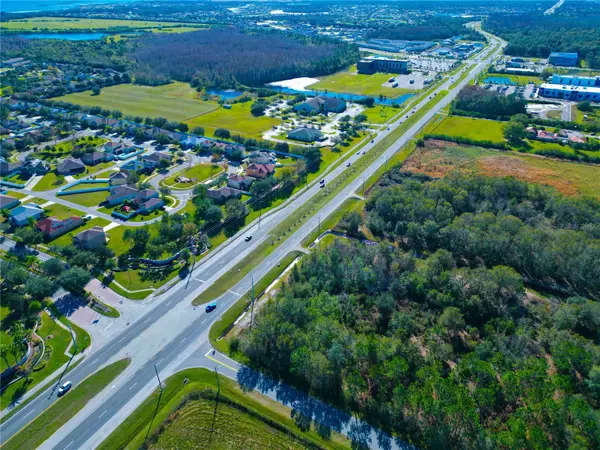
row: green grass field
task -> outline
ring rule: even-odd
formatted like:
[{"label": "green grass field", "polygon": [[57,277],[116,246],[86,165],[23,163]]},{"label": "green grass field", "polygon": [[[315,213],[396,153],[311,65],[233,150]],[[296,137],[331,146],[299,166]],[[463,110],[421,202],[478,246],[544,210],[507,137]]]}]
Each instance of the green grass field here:
[{"label": "green grass field", "polygon": [[416,92],[415,90],[411,90],[387,87],[383,87],[382,84],[388,81],[395,74],[377,73],[372,75],[358,74],[356,70],[356,66],[352,66],[348,69],[329,76],[319,77],[319,82],[309,85],[309,89],[327,91],[374,96],[384,95],[390,98],[395,98],[403,94]]},{"label": "green grass field", "polygon": [[48,215],[51,216],[57,217],[61,219],[65,219],[73,216],[77,216],[81,217],[86,214],[83,212],[58,203],[54,203],[54,204],[47,207],[48,211]]},{"label": "green grass field", "polygon": [[476,140],[488,140],[494,142],[504,142],[503,129],[503,123],[490,120],[473,118],[458,116],[448,116],[436,126],[432,129],[428,129],[428,133],[441,134],[452,136],[460,136]]},{"label": "green grass field", "polygon": [[593,107],[591,111],[582,111],[578,109],[575,103],[572,107],[572,119],[578,123],[595,123],[600,124],[600,107]]},{"label": "green grass field", "polygon": [[[309,441],[311,445],[320,448],[336,449],[351,448],[351,441],[333,431],[330,438],[323,438],[315,430],[313,426],[307,431],[301,431],[290,417],[290,409],[283,406],[254,391],[243,392],[237,382],[221,376],[220,381],[221,395],[249,410],[259,422],[250,419],[249,414],[242,411],[233,411],[224,408],[221,402],[217,407],[218,426],[209,446],[206,433],[211,429],[212,417],[215,411],[214,402],[209,407],[209,415],[207,420],[199,421],[205,414],[205,406],[198,404],[195,411],[186,410],[196,418],[192,426],[185,426],[190,422],[181,422],[175,419],[176,428],[166,427],[167,432],[161,437],[167,440],[160,448],[191,448],[184,443],[189,441],[192,447],[219,449],[230,448],[235,449],[294,448],[293,439],[283,440],[279,439],[275,440],[275,427],[265,425],[266,420],[275,422],[291,435]],[[144,442],[147,435],[151,435],[175,410],[185,397],[191,393],[208,389],[216,393],[216,384],[214,372],[204,369],[186,369],[165,380],[162,395],[157,388],[97,449],[101,450],[113,450],[119,448],[140,448]],[[183,414],[180,419],[186,419]],[[238,448],[238,443],[244,446]],[[276,445],[269,446],[269,442]]]},{"label": "green grass field", "polygon": [[107,191],[99,191],[95,192],[92,192],[76,194],[66,195],[60,196],[67,201],[78,204],[83,206],[90,207],[96,206],[105,201],[110,192]]},{"label": "green grass field", "polygon": [[109,365],[95,373],[75,387],[21,430],[4,444],[3,449],[7,450],[14,449],[32,449],[38,447],[55,432],[78,412],[97,394],[126,369],[130,362],[128,358]]},{"label": "green grass field", "polygon": [[69,94],[55,99],[61,101],[65,101],[86,106],[99,106],[105,109],[113,110],[118,109],[125,115],[148,117],[163,117],[171,121],[185,121],[214,110],[219,106],[215,103],[195,99],[196,91],[186,83],[175,82],[168,85],[152,87],[129,84],[124,84],[103,88],[100,95],[96,96],[91,95],[91,91],[87,91]]},{"label": "green grass field", "polygon": [[[190,189],[197,184],[206,180],[222,172],[225,169],[215,164],[199,164],[183,170],[171,176],[160,182],[160,186],[165,186],[175,190]],[[190,183],[178,183],[174,180],[180,176],[186,177],[194,180]]]},{"label": "green grass field", "polygon": [[405,163],[404,167],[408,170],[425,173],[432,176],[439,177],[456,170],[479,173],[489,176],[512,176],[531,183],[536,183],[551,186],[566,195],[583,195],[600,198],[600,179],[597,166],[575,163],[514,152],[505,152],[468,146],[460,146],[449,143],[440,143],[439,145],[427,144],[425,148],[418,148]]},{"label": "green grass field", "polygon": [[50,242],[51,245],[61,245],[59,246],[71,245],[73,242],[73,236],[87,229],[91,228],[95,226],[99,226],[103,227],[108,225],[111,223],[107,220],[102,218],[97,217],[86,222],[81,226],[55,239]]},{"label": "green grass field", "polygon": [[51,171],[44,175],[40,181],[31,189],[37,192],[50,190],[55,189],[68,183],[65,181],[64,177],[60,183],[55,172]]},{"label": "green grass field", "polygon": [[274,126],[280,124],[280,120],[266,116],[254,117],[250,112],[251,102],[241,103],[233,104],[231,109],[220,108],[208,113],[190,119],[186,121],[190,129],[196,126],[200,126],[204,127],[207,133],[213,134],[216,128],[224,128],[229,130],[234,134],[238,134],[256,138],[261,136],[263,132],[268,130]]},{"label": "green grass field", "polygon": [[0,26],[2,30],[31,32],[32,31],[66,31],[79,30],[83,31],[88,30],[125,29],[154,29],[164,27],[171,29],[184,24],[173,22],[161,22],[129,20],[93,19],[77,18],[55,17],[35,17],[33,18],[12,20],[7,22],[0,22]]}]

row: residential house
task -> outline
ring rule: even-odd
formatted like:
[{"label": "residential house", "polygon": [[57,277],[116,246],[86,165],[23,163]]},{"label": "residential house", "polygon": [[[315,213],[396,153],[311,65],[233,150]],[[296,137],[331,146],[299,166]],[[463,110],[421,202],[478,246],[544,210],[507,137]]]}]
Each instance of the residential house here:
[{"label": "residential house", "polygon": [[85,172],[85,166],[80,159],[71,158],[67,158],[56,165],[56,173],[63,175],[70,175]]},{"label": "residential house", "polygon": [[246,175],[256,178],[265,178],[273,174],[275,170],[275,166],[272,164],[250,164],[246,169]]},{"label": "residential house", "polygon": [[222,187],[218,189],[211,189],[207,190],[207,197],[215,201],[215,203],[221,204],[233,198],[239,199],[242,195],[242,191],[229,187]]},{"label": "residential house", "polygon": [[9,218],[10,223],[15,226],[19,227],[23,226],[28,225],[30,219],[37,220],[44,216],[44,210],[38,205],[34,203],[27,203],[16,207],[10,211]]},{"label": "residential house", "polygon": [[342,99],[325,96],[316,96],[294,106],[294,110],[297,112],[312,113],[320,114],[321,113],[325,114],[332,113],[340,113],[346,111],[346,102]]},{"label": "residential house", "polygon": [[228,177],[227,186],[232,188],[237,189],[244,191],[248,191],[254,181],[255,180],[249,177],[237,174],[232,174]]},{"label": "residential house", "polygon": [[23,164],[21,168],[21,173],[24,173],[32,175],[42,175],[47,173],[50,169],[48,163],[39,159],[29,159],[31,160],[26,160]]},{"label": "residential house", "polygon": [[106,244],[106,234],[101,226],[95,226],[89,229],[84,230],[77,234],[73,237],[73,241],[74,245],[78,246],[79,248],[89,250],[98,248]]},{"label": "residential house", "polygon": [[106,161],[107,154],[103,152],[96,151],[92,151],[94,152],[86,153],[82,156],[81,161],[85,164],[91,166],[93,166]]},{"label": "residential house", "polygon": [[0,158],[0,176],[9,176],[19,172],[22,165],[20,162],[15,163],[11,163],[6,160],[5,158],[1,157]]},{"label": "residential house", "polygon": [[0,210],[13,208],[19,205],[20,204],[20,200],[10,196],[2,194],[0,194]]},{"label": "residential house", "polygon": [[117,171],[112,173],[109,176],[109,184],[112,186],[117,186],[126,184],[128,176],[125,172]]},{"label": "residential house", "polygon": [[38,221],[35,226],[40,231],[41,231],[45,238],[51,240],[56,238],[82,225],[83,221],[81,217],[73,216],[66,219],[60,219],[56,217],[48,217]]},{"label": "residential house", "polygon": [[275,162],[275,158],[270,154],[266,152],[258,151],[254,151],[248,155],[248,164],[272,164]]},{"label": "residential house", "polygon": [[162,199],[155,197],[149,199],[144,201],[139,196],[135,202],[139,206],[138,213],[148,213],[163,207],[164,203]]},{"label": "residential house", "polygon": [[143,163],[145,167],[154,169],[159,166],[160,162],[164,160],[170,162],[172,158],[172,154],[156,151],[148,155],[142,155],[140,158]]},{"label": "residential house", "polygon": [[305,142],[309,142],[307,143],[318,141],[323,139],[323,135],[318,129],[314,128],[301,127],[295,129],[288,133],[287,138],[290,139]]},{"label": "residential house", "polygon": [[133,201],[139,205],[153,198],[158,198],[159,194],[156,190],[150,189],[143,190],[141,191],[134,187],[126,185],[121,185],[110,188],[110,194],[105,201],[112,206],[122,203],[128,200]]}]

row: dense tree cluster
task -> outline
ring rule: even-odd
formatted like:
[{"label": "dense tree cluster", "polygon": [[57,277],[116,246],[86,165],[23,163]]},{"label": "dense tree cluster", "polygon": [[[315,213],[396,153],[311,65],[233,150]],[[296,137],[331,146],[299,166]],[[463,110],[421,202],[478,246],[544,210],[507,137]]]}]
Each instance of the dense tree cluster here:
[{"label": "dense tree cluster", "polygon": [[451,111],[456,114],[464,114],[479,117],[502,118],[507,118],[516,114],[526,114],[526,103],[522,97],[516,94],[506,95],[495,91],[487,90],[478,86],[465,86],[461,90],[451,105]]},{"label": "dense tree cluster", "polygon": [[474,267],[483,264],[490,267],[502,264],[512,267],[524,276],[527,281],[548,289],[558,289],[569,293],[600,298],[600,266],[593,261],[600,261],[600,203],[594,199],[564,197],[546,188],[512,179],[455,176],[442,180],[427,182],[419,181],[395,168],[390,175],[398,184],[377,188],[367,202],[369,229],[375,233],[394,239],[404,247],[418,251],[434,251],[441,248],[449,250],[465,264]]},{"label": "dense tree cluster", "polygon": [[464,39],[482,40],[483,36],[477,32],[464,26],[469,20],[461,18],[429,16],[415,22],[402,24],[398,27],[395,23],[393,28],[382,28],[370,31],[367,36],[370,38],[381,38],[399,40],[441,40],[457,36],[461,36]]},{"label": "dense tree cluster", "polygon": [[[578,295],[560,299],[526,290],[531,267],[528,261],[513,265],[513,258],[527,239],[532,253],[520,253],[525,259],[534,258],[551,275],[558,262],[578,273],[569,279],[558,277],[564,286],[583,274],[589,280],[573,290],[600,292],[600,276],[593,262],[598,260],[598,203],[582,200],[567,200],[540,189],[510,180],[461,177],[433,182],[422,176],[405,176],[395,169],[390,182],[377,188],[368,202],[367,226],[394,239],[401,249],[390,245],[368,246],[339,242],[305,257],[277,298],[266,305],[251,329],[242,333],[236,346],[254,366],[287,380],[331,402],[354,410],[373,423],[424,449],[596,448],[600,447],[600,304]],[[560,253],[570,247],[570,254],[582,258],[577,269],[572,256]],[[346,220],[354,230],[361,217],[355,216]],[[569,224],[577,224],[586,231],[565,230]],[[562,245],[559,251],[547,245]]]},{"label": "dense tree cluster", "polygon": [[211,30],[183,33],[149,35],[137,39],[136,47],[131,56],[137,61],[136,78],[138,82],[150,84],[164,83],[170,80],[191,81],[194,86],[206,86],[235,87],[239,85],[260,86],[268,82],[300,76],[312,76],[332,73],[358,60],[358,50],[353,46],[320,38],[304,41],[278,33],[262,33],[256,34],[244,33],[235,29],[215,29]]},{"label": "dense tree cluster", "polygon": [[600,12],[596,6],[595,12],[575,13],[568,16],[559,14],[545,15],[536,14],[510,15],[491,15],[485,22],[484,26],[487,31],[500,36],[509,42],[504,52],[509,55],[547,58],[551,52],[557,51],[578,53],[582,59],[586,60],[588,66],[594,68],[600,68],[600,17]]}]

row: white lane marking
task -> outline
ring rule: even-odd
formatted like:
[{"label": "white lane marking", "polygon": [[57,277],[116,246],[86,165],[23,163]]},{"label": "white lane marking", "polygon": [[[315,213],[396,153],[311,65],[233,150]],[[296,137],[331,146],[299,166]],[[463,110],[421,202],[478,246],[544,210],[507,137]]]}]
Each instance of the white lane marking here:
[{"label": "white lane marking", "polygon": [[71,441],[68,445],[67,443],[67,446],[64,447],[64,450],[65,450],[75,441]]},{"label": "white lane marking", "polygon": [[134,388],[137,384],[137,382],[133,384],[129,389],[130,390]]},{"label": "white lane marking", "polygon": [[25,415],[24,414],[23,418],[27,417],[33,413],[35,411],[33,410],[31,411]]},{"label": "white lane marking", "polygon": [[100,358],[96,358],[95,360],[90,363],[91,364],[92,364],[96,363],[99,359]]},{"label": "white lane marking", "polygon": [[110,328],[114,323],[114,321],[110,322],[108,326],[103,330],[105,331],[109,329],[107,328]]},{"label": "white lane marking", "polygon": [[162,358],[155,364],[157,365],[161,363],[162,362],[164,358]]},{"label": "white lane marking", "polygon": [[97,418],[100,418],[105,414],[107,413],[107,410],[106,410]]}]

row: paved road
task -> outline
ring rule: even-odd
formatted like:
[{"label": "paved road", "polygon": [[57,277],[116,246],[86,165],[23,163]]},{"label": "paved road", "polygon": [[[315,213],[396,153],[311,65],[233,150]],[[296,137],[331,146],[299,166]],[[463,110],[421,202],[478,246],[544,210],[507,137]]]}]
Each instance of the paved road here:
[{"label": "paved road", "polygon": [[[169,375],[163,371],[201,335],[206,343],[209,327],[250,287],[252,274],[257,281],[280,261],[287,253],[297,247],[301,242],[319,223],[319,219],[327,217],[361,186],[362,182],[385,164],[388,159],[411,139],[439,110],[448,105],[461,88],[482,71],[489,62],[487,58],[482,62],[470,64],[471,74],[457,86],[364,171],[362,175],[352,182],[262,261],[232,289],[217,300],[218,309],[211,314],[206,314],[202,308],[195,308],[189,304],[192,300],[269,237],[269,233],[284,219],[321,191],[317,185],[310,187],[286,207],[263,219],[260,226],[254,225],[250,233],[254,238],[247,244],[241,235],[226,246],[218,250],[207,260],[199,264],[192,274],[165,293],[154,298],[147,313],[139,318],[100,349],[92,354],[69,374],[69,379],[76,384],[109,362],[125,356],[133,356],[126,381],[121,385],[95,410],[89,411],[85,408],[54,436],[52,448],[61,449],[87,448],[85,443],[113,417],[118,417],[119,410],[129,403],[140,389],[153,380],[155,363],[162,376]],[[56,400],[53,390],[49,389],[18,412],[2,426],[2,442],[8,439]],[[326,184],[330,184],[343,172],[349,169],[343,164],[326,175]],[[451,84],[450,80],[442,84],[436,91],[448,90]],[[375,144],[390,132],[385,131],[376,138]],[[428,103],[426,99],[414,106],[418,109]],[[348,161],[353,162],[360,156],[352,155]],[[363,148],[368,152],[374,144],[369,144]],[[391,126],[391,130],[400,125],[399,122]]]}]

